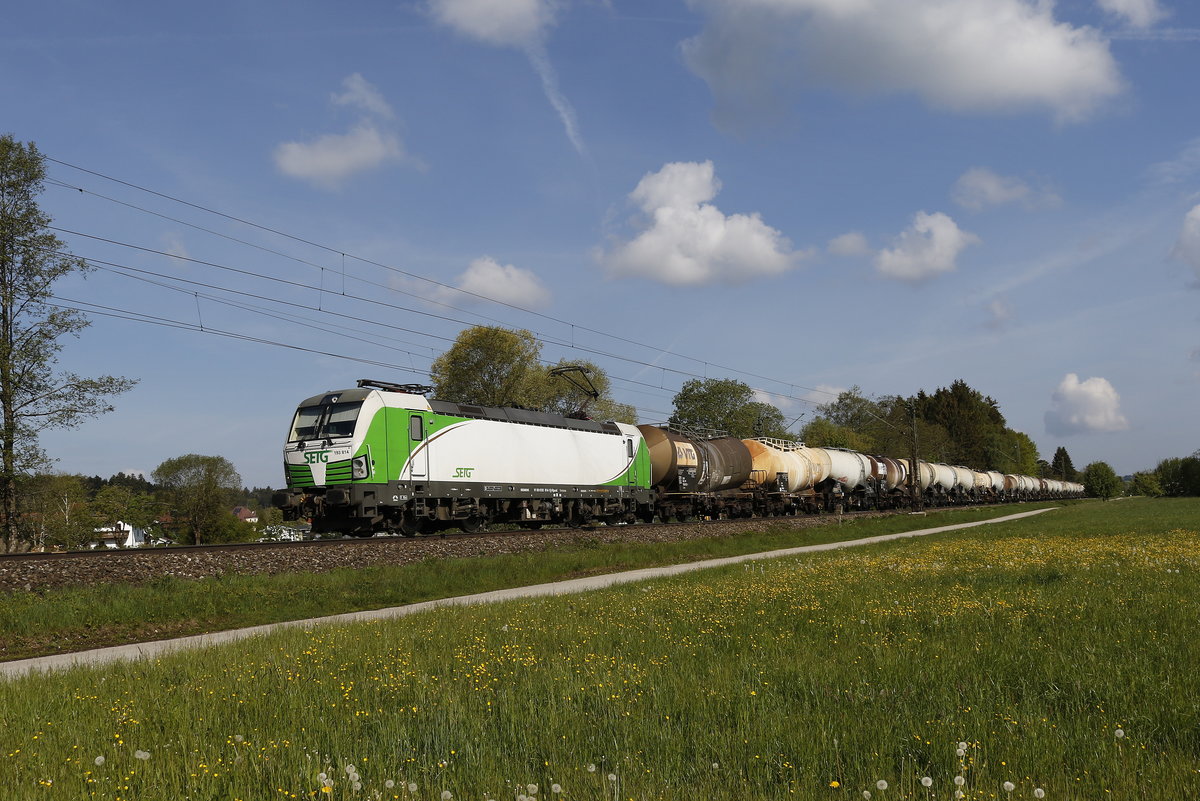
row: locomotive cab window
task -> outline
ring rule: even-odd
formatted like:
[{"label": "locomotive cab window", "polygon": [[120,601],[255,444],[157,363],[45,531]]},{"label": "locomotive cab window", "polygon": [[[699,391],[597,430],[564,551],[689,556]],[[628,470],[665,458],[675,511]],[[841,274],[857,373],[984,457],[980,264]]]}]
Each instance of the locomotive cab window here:
[{"label": "locomotive cab window", "polygon": [[295,414],[289,442],[317,439],[352,436],[362,403],[352,402],[300,407]]},{"label": "locomotive cab window", "polygon": [[424,439],[424,433],[423,418],[417,415],[413,415],[410,419],[410,439],[415,442]]}]

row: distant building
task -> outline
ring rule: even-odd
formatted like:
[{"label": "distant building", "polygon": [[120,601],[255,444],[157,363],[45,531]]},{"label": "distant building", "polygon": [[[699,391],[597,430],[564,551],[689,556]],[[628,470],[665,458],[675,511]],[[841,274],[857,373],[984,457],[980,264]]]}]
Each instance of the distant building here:
[{"label": "distant building", "polygon": [[120,521],[114,526],[94,529],[96,539],[89,544],[90,548],[95,549],[100,547],[111,548],[126,548],[141,547],[146,544],[148,538],[146,530]]},{"label": "distant building", "polygon": [[237,506],[232,510],[233,515],[243,522],[254,524],[258,522],[258,515],[257,511],[241,506]]}]

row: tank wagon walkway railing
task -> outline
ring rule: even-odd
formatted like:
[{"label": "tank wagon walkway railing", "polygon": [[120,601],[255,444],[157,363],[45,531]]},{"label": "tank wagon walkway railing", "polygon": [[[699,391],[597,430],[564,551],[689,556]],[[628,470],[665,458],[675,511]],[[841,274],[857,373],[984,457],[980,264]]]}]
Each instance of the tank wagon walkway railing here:
[{"label": "tank wagon walkway railing", "polygon": [[399,617],[440,607],[479,604],[525,598],[579,593],[620,584],[642,581],[739,563],[870,544],[1006,522],[1042,513],[1058,507],[1049,507],[986,520],[875,536],[853,540],[796,547],[661,567],[648,568],[434,600],[402,606],[271,624],[167,640],[139,643],[66,654],[0,663],[0,675],[6,678],[78,666],[98,666],[120,661],[156,657],[167,653],[219,645],[269,633],[284,627],[306,627],[343,624]]}]

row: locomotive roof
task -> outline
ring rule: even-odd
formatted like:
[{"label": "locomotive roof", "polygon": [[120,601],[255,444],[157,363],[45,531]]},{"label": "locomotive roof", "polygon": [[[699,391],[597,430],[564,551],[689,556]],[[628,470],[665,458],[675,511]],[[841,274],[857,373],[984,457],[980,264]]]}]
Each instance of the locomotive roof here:
[{"label": "locomotive roof", "polygon": [[[621,434],[619,427],[611,421],[582,420],[533,410],[504,407],[487,407],[436,400],[427,400],[423,395],[411,395],[413,401],[420,405],[427,403],[433,412],[467,418],[490,420],[530,425],[535,425],[610,434]],[[322,405],[332,403],[347,403],[363,401],[377,389],[364,387],[323,393],[311,397],[298,404],[302,407]],[[408,393],[388,393],[393,397]]]},{"label": "locomotive roof", "polygon": [[488,407],[454,403],[445,401],[431,400],[430,405],[435,413],[478,419],[494,420],[521,424],[547,426],[600,433],[620,434],[620,429],[612,422],[603,422],[592,420],[584,420],[532,410],[503,407]]}]

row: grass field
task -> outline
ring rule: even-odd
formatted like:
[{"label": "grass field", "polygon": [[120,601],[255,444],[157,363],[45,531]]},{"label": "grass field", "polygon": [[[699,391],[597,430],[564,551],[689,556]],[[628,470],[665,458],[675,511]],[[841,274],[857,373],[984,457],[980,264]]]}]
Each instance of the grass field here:
[{"label": "grass field", "polygon": [[243,644],[106,669],[27,678],[0,685],[0,783],[6,798],[201,799],[677,799],[955,799],[1128,799],[1191,798],[1200,793],[1200,580],[1200,500],[1131,500],[1080,505],[1001,526],[716,570],[564,598],[442,610],[386,623],[292,631]]},{"label": "grass field", "polygon": [[229,575],[200,581],[165,577],[144,586],[113,584],[29,593],[0,594],[0,661],[216,631],[413,603],[465,594],[560,580],[566,578],[764,551],[982,519],[1053,505],[1045,504],[941,510],[922,518],[900,515],[879,519],[854,518],[814,528],[796,529],[770,525],[762,533],[677,542],[612,544],[588,541],[577,547],[495,557],[429,561],[422,564],[280,575]]}]

